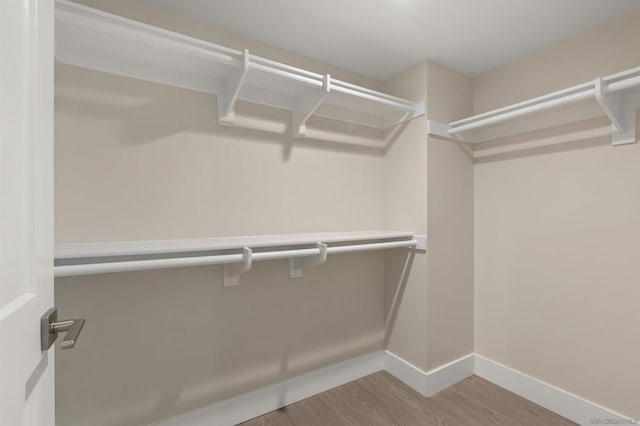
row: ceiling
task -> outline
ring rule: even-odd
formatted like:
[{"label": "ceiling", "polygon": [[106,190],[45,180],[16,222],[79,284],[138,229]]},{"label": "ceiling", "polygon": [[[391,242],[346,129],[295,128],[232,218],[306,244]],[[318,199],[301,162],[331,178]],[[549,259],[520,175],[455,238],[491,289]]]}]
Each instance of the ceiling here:
[{"label": "ceiling", "polygon": [[296,53],[348,69],[373,78],[384,79],[422,59],[428,58],[469,75],[476,75],[566,37],[639,7],[640,0],[315,0],[146,0],[148,4],[157,5],[216,27]]}]

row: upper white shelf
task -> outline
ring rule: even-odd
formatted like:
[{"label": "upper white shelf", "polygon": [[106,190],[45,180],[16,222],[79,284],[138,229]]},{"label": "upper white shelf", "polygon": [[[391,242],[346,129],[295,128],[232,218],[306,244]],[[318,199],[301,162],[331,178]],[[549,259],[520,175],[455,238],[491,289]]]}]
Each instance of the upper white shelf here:
[{"label": "upper white shelf", "polygon": [[[559,124],[605,114],[610,120],[612,125],[612,144],[617,145],[627,144],[636,142],[635,110],[640,107],[640,67],[638,67],[535,98],[508,106],[446,124],[430,121],[428,130],[430,134],[445,137],[452,137],[473,143],[496,139],[536,129],[527,127],[520,121],[539,113],[552,112],[558,116],[558,108],[573,109],[564,113],[563,122],[553,123]],[[554,122],[545,117],[545,123]]]},{"label": "upper white shelf", "polygon": [[225,125],[235,125],[235,104],[238,99],[291,111],[293,136],[307,136],[307,120],[313,115],[344,121],[378,129],[390,129],[426,113],[425,101],[414,102],[361,87],[323,75],[290,66],[253,55],[246,50],[241,51],[214,44],[97,10],[65,0],[57,0],[55,54],[58,62],[218,95],[218,121]]},{"label": "upper white shelf", "polygon": [[290,259],[290,278],[299,278],[304,267],[318,265],[326,262],[328,254],[399,248],[414,248],[418,250],[426,250],[426,237],[409,232],[391,231],[363,231],[355,232],[250,236],[197,239],[58,244],[55,248],[55,277],[62,277],[131,271],[223,264],[223,279],[226,286],[238,284],[240,274],[249,270],[254,261],[281,259]]}]

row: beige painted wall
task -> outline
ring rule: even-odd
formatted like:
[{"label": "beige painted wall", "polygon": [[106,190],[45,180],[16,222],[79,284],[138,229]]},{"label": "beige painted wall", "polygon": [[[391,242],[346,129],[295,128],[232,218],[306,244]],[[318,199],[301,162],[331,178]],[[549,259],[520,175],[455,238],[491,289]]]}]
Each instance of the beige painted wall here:
[{"label": "beige painted wall", "polygon": [[[464,144],[432,137],[427,137],[428,246],[427,305],[427,371],[473,352],[474,325],[473,304],[474,289],[473,264],[473,161],[469,148]],[[470,115],[472,106],[472,80],[467,77],[430,61],[428,67],[428,92],[429,118],[441,122],[449,122]]]},{"label": "beige painted wall", "polygon": [[640,10],[623,16],[593,29],[566,39],[492,71],[474,78],[474,112],[479,113],[568,87],[623,70],[639,66],[640,42],[638,23],[640,19]]},{"label": "beige painted wall", "polygon": [[[385,191],[389,190],[384,153],[334,144],[293,139],[285,135],[217,127],[215,97],[203,94],[58,64],[56,68],[56,241],[73,242],[380,229],[386,226]],[[385,278],[399,281],[385,266],[383,252],[334,256],[324,265],[306,270],[303,279],[288,280],[287,262],[260,262],[244,276],[240,287],[222,289],[219,266],[56,279],[56,303],[62,316],[87,318],[87,324],[77,348],[57,354],[57,422],[64,425],[124,425],[145,424],[348,358],[385,347]],[[357,75],[176,18],[141,4],[99,1],[98,6],[155,24],[235,47],[249,47],[253,52],[374,88],[381,84]],[[288,114],[266,111],[275,127],[288,121]],[[265,111],[242,106],[237,113],[265,115]],[[413,222],[397,221],[397,226],[414,226]]]},{"label": "beige painted wall", "polygon": [[[321,267],[309,269],[302,280],[288,280],[286,262],[262,262],[244,276],[241,287],[222,290],[218,266],[73,278],[56,281],[56,301],[63,316],[87,317],[89,321],[78,348],[57,355],[59,424],[140,424],[166,417],[359,354],[385,347],[425,371],[471,352],[474,338],[477,352],[625,414],[637,417],[638,377],[634,363],[640,353],[639,343],[631,340],[638,322],[636,253],[640,251],[638,145],[612,149],[604,138],[563,147],[486,159],[472,167],[467,151],[459,144],[425,137],[426,119],[413,120],[386,153],[215,126],[215,97],[65,66],[56,67],[56,237],[58,242],[376,229],[405,229],[429,234],[429,254],[408,257],[402,251],[337,256]],[[479,112],[640,64],[640,16],[638,12],[474,79],[474,112]],[[255,53],[408,98],[429,100],[431,118],[446,122],[469,114],[471,85],[466,78],[430,62],[421,62],[385,84],[166,14],[143,4],[122,1],[86,0],[90,4],[143,21]],[[286,123],[287,115],[271,111],[268,118],[271,123]],[[265,115],[244,105],[238,113]],[[475,253],[475,277],[470,273]]]},{"label": "beige painted wall", "polygon": [[[214,96],[58,64],[56,71],[56,229],[58,242],[177,238],[212,236],[266,234],[344,230],[381,229],[384,224],[384,159],[380,153],[360,151],[316,141],[306,141],[285,136],[216,126],[216,104]],[[288,121],[288,113],[277,116],[283,124]]]},{"label": "beige painted wall", "polygon": [[[411,228],[428,236],[428,253],[408,257],[400,252],[387,252],[385,265],[386,281],[387,348],[396,355],[426,371],[473,352],[473,163],[468,146],[426,137],[427,117],[413,121],[386,153],[385,162],[387,192],[386,203],[387,228]],[[386,90],[397,95],[418,100],[421,93],[427,98],[428,118],[445,121],[454,120],[470,114],[472,106],[472,80],[431,61],[424,61],[399,74],[385,84]]]},{"label": "beige painted wall", "polygon": [[56,302],[61,315],[86,318],[87,322],[80,341],[73,351],[58,351],[56,363],[56,383],[57,425],[142,425],[196,408],[362,354],[382,349],[383,332],[383,258],[381,253],[337,255],[321,267],[306,269],[304,279],[287,280],[288,265],[287,261],[259,262],[242,279],[241,286],[223,289],[220,267],[205,267],[137,272],[58,279],[56,283]]},{"label": "beige painted wall", "polygon": [[[424,370],[427,366],[427,344],[426,340],[427,314],[426,310],[427,290],[427,260],[424,254],[408,256],[400,250],[386,251],[385,262],[386,321],[387,325],[386,346],[391,352]],[[416,233],[427,234],[427,152],[425,132],[426,124],[426,116],[414,120],[406,127],[400,136],[388,149],[385,156],[385,224],[388,229],[402,228],[415,229]],[[427,62],[420,62],[386,82],[384,89],[389,93],[417,101],[427,98]]]},{"label": "beige painted wall", "polygon": [[[628,416],[640,418],[640,343],[638,339],[640,280],[640,220],[640,144],[611,148],[609,137],[601,137],[559,147],[524,151],[513,155],[486,159],[475,165],[475,346],[478,353]],[[555,45],[475,79],[475,113],[640,65],[640,11]],[[587,128],[602,126],[603,119],[584,124]]]}]

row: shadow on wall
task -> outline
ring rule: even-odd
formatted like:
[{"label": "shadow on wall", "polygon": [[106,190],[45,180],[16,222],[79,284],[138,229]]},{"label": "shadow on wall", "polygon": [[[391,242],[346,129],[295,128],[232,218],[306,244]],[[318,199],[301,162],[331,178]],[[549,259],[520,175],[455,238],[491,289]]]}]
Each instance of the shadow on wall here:
[{"label": "shadow on wall", "polygon": [[[56,68],[65,70],[56,74],[55,101],[57,110],[69,111],[80,117],[99,117],[117,124],[121,134],[120,143],[134,145],[156,142],[164,138],[186,132],[192,132],[230,140],[276,144],[282,146],[282,161],[287,161],[294,147],[301,147],[381,157],[402,132],[406,123],[390,133],[345,122],[313,116],[309,122],[319,133],[338,136],[336,141],[292,137],[290,113],[285,110],[239,101],[236,107],[237,127],[217,126],[217,97],[213,95],[141,81],[60,64]],[[385,144],[372,144],[367,141],[378,141]]]},{"label": "shadow on wall", "polygon": [[243,276],[241,286],[222,288],[222,269],[217,266],[110,274],[56,279],[56,303],[62,315],[66,312],[88,320],[77,348],[56,354],[57,422],[66,425],[127,425],[146,424],[191,410],[357,356],[384,349],[385,326],[392,326],[414,256],[400,252],[393,255],[400,266],[395,296],[390,309],[385,314],[384,252],[356,253],[336,256],[322,266],[307,269],[302,280],[287,279],[288,262],[283,261],[261,262]]},{"label": "shadow on wall", "polygon": [[385,298],[385,325],[384,348],[388,347],[392,332],[394,330],[400,304],[404,294],[416,253],[415,251],[411,251],[408,256],[399,250],[394,250],[387,253],[387,262],[385,266],[391,270],[385,271],[386,277],[397,277],[397,281],[393,279],[392,283],[387,282],[386,285],[390,286],[387,291]]},{"label": "shadow on wall", "polygon": [[607,118],[600,118],[584,120],[572,123],[524,133],[516,136],[512,136],[489,142],[480,143],[473,145],[474,163],[479,164],[527,157],[589,148],[611,144],[611,124]]}]

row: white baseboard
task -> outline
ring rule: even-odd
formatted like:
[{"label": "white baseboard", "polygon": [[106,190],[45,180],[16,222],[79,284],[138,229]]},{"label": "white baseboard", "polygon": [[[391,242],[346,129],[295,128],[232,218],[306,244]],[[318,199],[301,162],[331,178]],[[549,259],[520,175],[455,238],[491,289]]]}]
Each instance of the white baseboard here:
[{"label": "white baseboard", "polygon": [[385,370],[424,396],[431,396],[440,391],[474,374],[474,354],[470,354],[453,361],[430,371],[426,372],[386,350],[384,364]]},{"label": "white baseboard", "polygon": [[592,402],[506,366],[477,354],[475,354],[475,374],[526,399],[581,425],[610,424],[638,424],[638,420],[633,420],[612,411]]},{"label": "white baseboard", "polygon": [[427,372],[413,365],[388,351],[378,351],[329,366],[226,400],[155,423],[156,426],[176,426],[235,425],[376,372],[385,370],[424,396],[431,396],[465,378],[475,374],[545,408],[582,425],[605,424],[639,424],[630,419],[603,407],[477,354],[470,354]]},{"label": "white baseboard", "polygon": [[384,369],[389,373],[422,395],[427,395],[428,389],[427,390],[426,372],[388,351],[384,351]]},{"label": "white baseboard", "polygon": [[155,423],[158,426],[215,426],[235,425],[301,400],[384,369],[384,352],[380,351],[358,357],[330,366],[326,367],[253,391],[216,403]]}]

